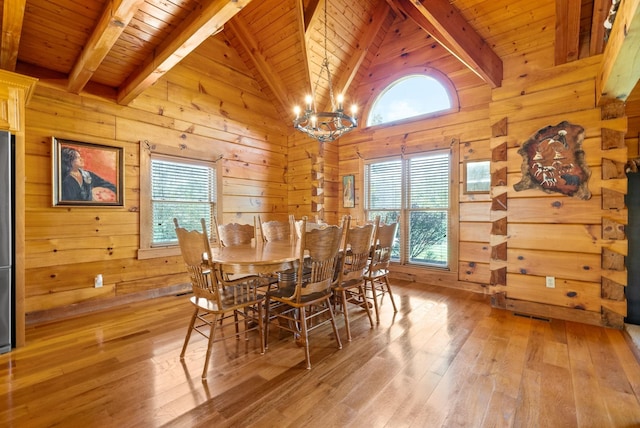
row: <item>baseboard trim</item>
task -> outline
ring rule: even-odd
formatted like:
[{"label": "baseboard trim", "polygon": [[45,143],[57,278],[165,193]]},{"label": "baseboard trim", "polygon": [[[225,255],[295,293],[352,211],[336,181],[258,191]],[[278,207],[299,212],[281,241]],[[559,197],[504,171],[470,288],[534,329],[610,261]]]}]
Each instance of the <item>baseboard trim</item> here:
[{"label": "baseboard trim", "polygon": [[113,297],[108,299],[93,300],[81,302],[66,306],[45,310],[29,312],[25,314],[25,325],[30,326],[83,315],[90,313],[111,309],[115,307],[150,299],[173,295],[183,294],[191,292],[191,284],[180,284],[159,289],[155,289]]}]

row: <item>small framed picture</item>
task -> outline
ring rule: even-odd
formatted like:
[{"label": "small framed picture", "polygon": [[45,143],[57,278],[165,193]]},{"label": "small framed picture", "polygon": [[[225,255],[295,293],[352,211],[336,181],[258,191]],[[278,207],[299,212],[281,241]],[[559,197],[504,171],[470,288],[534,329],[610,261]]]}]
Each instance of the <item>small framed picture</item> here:
[{"label": "small framed picture", "polygon": [[490,160],[475,160],[473,161],[465,161],[464,166],[464,193],[470,194],[473,193],[489,193],[491,184],[490,165]]},{"label": "small framed picture", "polygon": [[355,190],[354,175],[347,175],[343,177],[343,204],[344,208],[355,208]]},{"label": "small framed picture", "polygon": [[124,148],[69,140],[52,137],[52,190],[54,206],[124,206]]}]

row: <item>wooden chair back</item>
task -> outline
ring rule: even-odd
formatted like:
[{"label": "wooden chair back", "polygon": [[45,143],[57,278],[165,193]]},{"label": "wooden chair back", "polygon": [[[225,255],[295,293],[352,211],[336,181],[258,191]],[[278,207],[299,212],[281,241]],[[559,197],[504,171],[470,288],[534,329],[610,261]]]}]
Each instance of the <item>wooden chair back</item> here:
[{"label": "wooden chair back", "polygon": [[254,225],[233,223],[228,223],[226,224],[218,224],[217,229],[219,241],[222,246],[227,247],[250,244],[255,237],[255,229]]},{"label": "wooden chair back", "polygon": [[371,254],[371,244],[375,226],[371,224],[345,228],[345,236],[341,260],[336,283],[343,286],[356,285],[363,282],[363,277],[369,262],[369,258]]},{"label": "wooden chair back", "polygon": [[260,227],[263,239],[265,242],[280,241],[289,241],[293,234],[291,222],[273,220],[269,221],[260,223]]},{"label": "wooden chair back", "polygon": [[375,233],[373,241],[373,249],[371,257],[370,271],[374,271],[388,268],[391,258],[391,253],[398,226],[398,222],[389,224],[379,223],[375,229]]},{"label": "wooden chair back", "polygon": [[208,237],[206,231],[206,225],[203,218],[201,221],[202,227],[202,232],[195,230],[189,231],[179,226],[178,220],[174,218],[175,229],[184,262],[191,281],[194,297],[208,299],[221,308],[221,300],[214,270],[209,262],[211,259],[211,249]]},{"label": "wooden chair back", "polygon": [[[345,218],[340,226],[333,225],[315,229],[307,230],[306,225],[307,218],[303,217],[301,227],[300,248],[298,267],[297,282],[292,300],[299,303],[306,298],[312,298],[315,294],[319,297],[330,294],[335,270],[336,269],[345,220]],[[305,265],[312,269],[308,275],[304,274]]]}]

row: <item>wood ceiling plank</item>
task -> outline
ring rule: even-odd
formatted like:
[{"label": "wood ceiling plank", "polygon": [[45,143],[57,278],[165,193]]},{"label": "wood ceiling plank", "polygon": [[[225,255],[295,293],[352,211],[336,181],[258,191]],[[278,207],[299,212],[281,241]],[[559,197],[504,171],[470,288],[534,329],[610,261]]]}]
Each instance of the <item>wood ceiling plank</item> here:
[{"label": "wood ceiling plank", "polygon": [[621,2],[604,52],[603,61],[596,82],[597,86],[596,96],[598,105],[613,100],[625,101],[631,93],[640,78],[640,0],[626,0]]},{"label": "wood ceiling plank", "polygon": [[146,0],[112,0],[107,5],[87,43],[84,47],[69,76],[68,91],[79,94],[108,54],[141,5]]},{"label": "wood ceiling plank", "polygon": [[0,68],[6,70],[15,71],[17,61],[24,16],[26,0],[4,0],[3,8],[2,27],[2,36],[0,42]]},{"label": "wood ceiling plank", "polygon": [[118,103],[125,105],[129,103],[147,88],[153,84],[174,66],[201,44],[204,40],[222,30],[225,25],[252,0],[214,0],[205,5],[202,5],[190,14],[163,43],[159,45],[145,61],[123,84],[118,93]]},{"label": "wood ceiling plank", "polygon": [[423,3],[412,0],[394,0],[404,12],[429,33],[463,63],[481,77],[493,88],[500,87],[503,74],[503,65],[501,59],[464,18],[447,0],[430,0]]}]

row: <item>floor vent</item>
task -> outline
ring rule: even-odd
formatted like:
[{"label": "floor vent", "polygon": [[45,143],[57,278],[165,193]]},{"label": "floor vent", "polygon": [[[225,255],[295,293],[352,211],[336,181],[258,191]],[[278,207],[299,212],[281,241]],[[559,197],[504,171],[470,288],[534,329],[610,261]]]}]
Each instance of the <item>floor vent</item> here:
[{"label": "floor vent", "polygon": [[547,318],[531,315],[519,313],[514,313],[514,316],[516,316],[528,318],[543,321],[548,322],[552,321],[548,318]]}]

